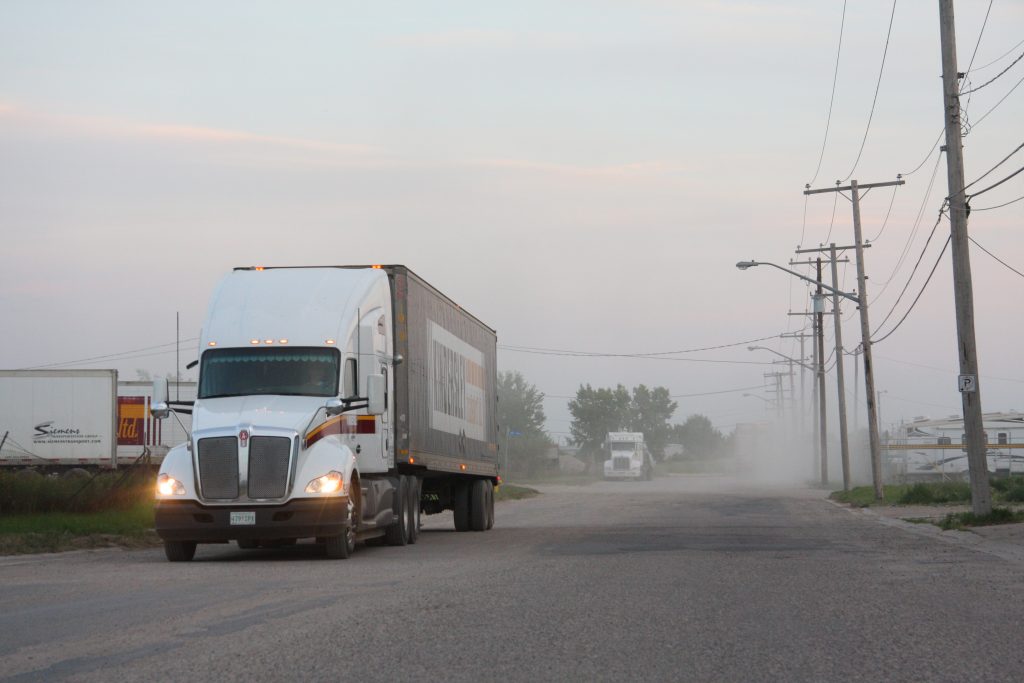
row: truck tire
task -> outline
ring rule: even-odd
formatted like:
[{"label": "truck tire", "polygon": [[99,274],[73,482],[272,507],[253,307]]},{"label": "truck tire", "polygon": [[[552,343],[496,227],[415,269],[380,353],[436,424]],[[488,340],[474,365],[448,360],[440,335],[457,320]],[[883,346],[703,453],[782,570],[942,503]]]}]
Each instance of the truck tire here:
[{"label": "truck tire", "polygon": [[385,539],[388,545],[395,546],[405,546],[409,541],[409,516],[407,512],[409,496],[409,477],[400,474],[398,489],[394,493],[394,503],[393,507],[394,521],[386,528]]},{"label": "truck tire", "polygon": [[355,533],[353,527],[350,525],[346,532],[339,535],[325,538],[324,546],[326,556],[330,559],[348,559],[354,551],[355,545]]},{"label": "truck tire", "polygon": [[195,554],[197,546],[197,542],[183,541],[165,541],[164,546],[165,554],[168,561],[175,562],[184,562],[191,561]]},{"label": "truck tire", "polygon": [[419,530],[421,513],[420,498],[420,490],[421,482],[417,477],[409,476],[409,493],[407,506],[408,524],[408,542],[411,544],[417,543]]},{"label": "truck tire", "polygon": [[478,479],[473,481],[471,485],[470,506],[470,526],[473,531],[486,531],[488,518],[487,487],[490,481],[483,479]]},{"label": "truck tire", "polygon": [[470,509],[471,487],[470,482],[464,482],[460,481],[453,484],[453,502],[454,522],[455,530],[461,532],[470,530]]},{"label": "truck tire", "polygon": [[487,497],[488,503],[488,516],[486,530],[490,530],[493,527],[495,519],[494,508],[494,486],[492,482],[488,480],[487,485],[488,493]]}]

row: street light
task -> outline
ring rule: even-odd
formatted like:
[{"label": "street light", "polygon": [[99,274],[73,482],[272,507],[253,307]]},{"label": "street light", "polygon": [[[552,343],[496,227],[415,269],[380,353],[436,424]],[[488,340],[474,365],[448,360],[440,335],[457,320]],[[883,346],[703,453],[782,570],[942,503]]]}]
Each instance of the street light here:
[{"label": "street light", "polygon": [[771,262],[759,262],[754,260],[737,262],[736,267],[740,270],[746,270],[752,267],[762,265],[768,265],[808,282],[821,287],[837,295],[847,298],[855,303],[860,304],[860,300],[857,295],[841,291],[817,280],[812,279],[797,272],[783,267]]}]

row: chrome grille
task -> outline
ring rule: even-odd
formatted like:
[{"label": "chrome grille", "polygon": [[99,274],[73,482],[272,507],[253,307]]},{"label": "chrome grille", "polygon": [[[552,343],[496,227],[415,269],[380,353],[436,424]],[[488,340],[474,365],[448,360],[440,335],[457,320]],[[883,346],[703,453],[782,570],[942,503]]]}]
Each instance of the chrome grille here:
[{"label": "chrome grille", "polygon": [[284,437],[271,437],[253,436],[250,441],[249,453],[248,494],[249,498],[256,499],[280,498],[285,497],[288,479],[291,447],[291,439]]},{"label": "chrome grille", "polygon": [[232,436],[207,438],[198,440],[198,459],[202,496],[207,499],[234,499],[239,496],[237,439]]},{"label": "chrome grille", "polygon": [[630,470],[630,458],[628,457],[617,456],[613,458],[613,470]]}]

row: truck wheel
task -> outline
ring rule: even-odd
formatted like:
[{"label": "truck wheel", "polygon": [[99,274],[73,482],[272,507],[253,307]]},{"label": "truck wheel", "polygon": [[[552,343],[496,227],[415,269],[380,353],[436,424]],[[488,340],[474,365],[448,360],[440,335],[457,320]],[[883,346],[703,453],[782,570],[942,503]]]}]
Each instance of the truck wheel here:
[{"label": "truck wheel", "polygon": [[487,505],[488,509],[487,516],[488,516],[486,530],[490,530],[493,527],[495,519],[494,508],[494,487],[492,482],[488,481],[487,486],[488,493],[487,498],[488,503]]},{"label": "truck wheel", "polygon": [[453,484],[453,501],[454,523],[456,531],[462,532],[470,530],[470,509],[471,487],[469,482],[460,482]]},{"label": "truck wheel", "polygon": [[164,541],[165,554],[168,561],[175,562],[184,562],[191,561],[195,554],[197,546],[197,542],[183,541]]},{"label": "truck wheel", "polygon": [[330,559],[348,559],[354,551],[356,544],[356,535],[361,516],[361,501],[359,497],[358,479],[353,484],[353,492],[349,499],[348,508],[349,516],[347,528],[342,534],[324,538],[324,547],[326,556]]},{"label": "truck wheel", "polygon": [[488,481],[483,479],[478,479],[473,481],[471,485],[470,506],[470,526],[473,531],[484,531],[487,527],[488,516],[487,511],[488,507],[487,502],[487,487]]},{"label": "truck wheel", "polygon": [[408,480],[409,484],[408,488],[409,492],[407,504],[408,528],[408,542],[413,545],[418,539],[421,512],[420,505],[420,488],[421,484],[418,478],[410,476]]},{"label": "truck wheel", "polygon": [[393,523],[386,528],[385,539],[390,546],[405,546],[409,541],[408,527],[409,523],[409,517],[407,513],[409,494],[409,484],[407,475],[400,475],[398,489],[394,492],[395,498],[395,503],[393,507],[394,517]]}]

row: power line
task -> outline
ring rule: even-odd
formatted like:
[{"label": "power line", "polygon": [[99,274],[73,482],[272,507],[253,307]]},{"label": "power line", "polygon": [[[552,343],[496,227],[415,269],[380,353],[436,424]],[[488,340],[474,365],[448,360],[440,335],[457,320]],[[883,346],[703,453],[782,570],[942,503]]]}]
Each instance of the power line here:
[{"label": "power line", "polygon": [[985,248],[972,237],[969,236],[969,240],[977,246],[983,251],[995,260],[1016,274],[1024,277],[1024,273],[1012,267],[1008,264],[1000,259],[994,254]]},{"label": "power line", "polygon": [[970,183],[964,186],[963,190],[967,189],[979,182],[1008,160],[1015,154],[1022,149],[1024,149],[1024,143],[1021,143],[1005,157],[983,174]]},{"label": "power line", "polygon": [[827,142],[836,88],[841,51],[842,42],[845,24],[846,0],[844,0],[842,12],[841,24],[836,57],[832,88],[831,92],[824,137],[818,163],[813,177],[808,185],[813,184],[818,176],[827,144]]},{"label": "power line", "polygon": [[876,334],[886,323],[896,309],[910,285],[933,237],[943,217],[945,208],[945,202],[939,212],[936,222],[931,231],[906,283],[892,306],[882,321],[877,326],[874,333]]},{"label": "power line", "polygon": [[770,363],[751,361],[744,361],[717,359],[693,358],[683,358],[656,356],[628,354],[598,354],[544,351],[535,351],[524,349],[510,349],[505,346],[502,350],[539,355],[586,358],[602,358],[606,357],[629,358],[649,360],[702,363],[733,364],[764,365],[769,365]]},{"label": "power line", "polygon": [[1024,40],[1022,40],[1016,44],[1004,53],[995,59],[984,65],[968,70],[968,73],[972,71],[981,71],[995,64],[1015,51],[1019,47],[1024,44]]},{"label": "power line", "polygon": [[896,193],[900,185],[893,185],[893,192],[887,212],[886,216],[880,229],[878,234],[872,239],[868,240],[868,241],[873,243],[879,239],[884,232],[889,220],[894,203]]},{"label": "power line", "polygon": [[988,207],[974,208],[971,209],[971,212],[992,210],[1002,208],[1020,201],[1024,200],[1024,195],[1015,199],[1009,201],[1002,204],[997,205]]},{"label": "power line", "polygon": [[1022,172],[1024,172],[1024,166],[1023,166],[1001,180],[983,189],[968,195],[968,199],[979,196],[1003,184]]},{"label": "power line", "polygon": [[643,357],[666,356],[715,350],[745,345],[777,338],[779,335],[771,335],[749,340],[712,346],[672,351],[636,353],[615,353],[591,352],[575,350],[525,346],[521,345],[498,345],[499,349],[515,351],[548,352],[555,354],[565,354],[585,356],[608,357]]},{"label": "power line", "polygon": [[[199,340],[198,336],[193,338],[184,339],[179,342],[173,342],[114,353],[62,362],[19,368],[24,370],[35,369],[40,369],[82,363],[89,361],[114,360],[119,360],[135,358],[145,356],[130,356],[127,358],[119,358],[119,357],[137,353],[157,349],[161,349],[170,346],[175,346],[179,343],[184,343]],[[172,351],[164,351],[163,353],[168,353]],[[159,354],[146,354],[149,355],[161,355]]]},{"label": "power line", "polygon": [[986,12],[981,28],[973,50],[972,55],[965,73],[970,73],[973,62],[977,54],[978,49],[988,21],[993,2],[993,0],[990,0]]},{"label": "power line", "polygon": [[1022,53],[1002,71],[991,79],[981,85],[959,93],[962,95],[968,95],[978,91],[994,82],[1003,75],[1024,58],[1024,53]]},{"label": "power line", "polygon": [[912,170],[908,172],[905,172],[898,174],[904,177],[907,177],[917,172],[924,165],[934,152],[938,149],[940,141],[944,134],[945,130],[946,129],[942,128],[932,145],[926,157]]},{"label": "power line", "polygon": [[999,101],[976,121],[973,125],[975,127],[981,123],[986,118],[1007,99],[1011,93],[1024,82],[1024,77],[1022,77]]},{"label": "power line", "polygon": [[951,236],[948,237],[940,254],[920,291],[904,315],[896,325],[884,336],[878,339],[871,339],[872,343],[876,344],[886,339],[894,333],[902,324],[907,318],[926,289],[940,262],[951,240]]},{"label": "power line", "polygon": [[876,105],[882,79],[889,44],[896,6],[896,0],[893,0],[892,10],[888,27],[885,44],[873,99],[865,132],[858,152],[852,168],[843,180],[849,179],[854,173],[862,155],[870,129]]}]

